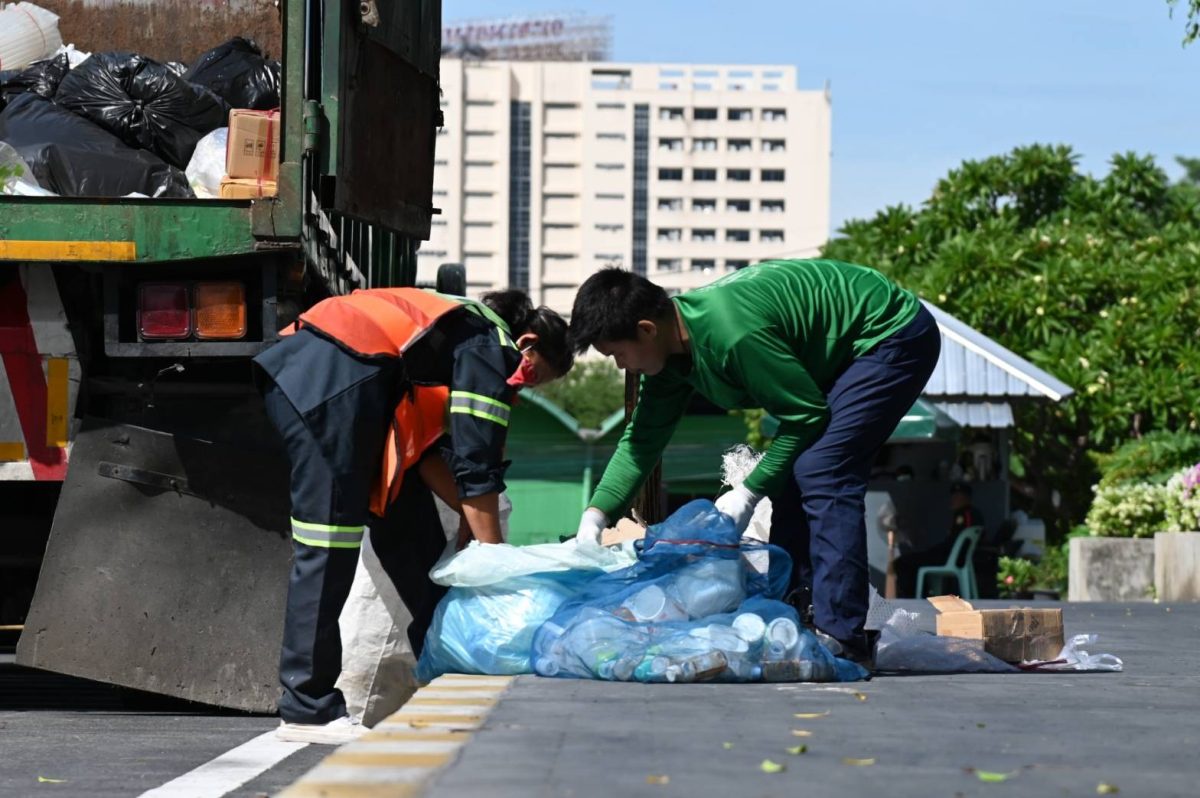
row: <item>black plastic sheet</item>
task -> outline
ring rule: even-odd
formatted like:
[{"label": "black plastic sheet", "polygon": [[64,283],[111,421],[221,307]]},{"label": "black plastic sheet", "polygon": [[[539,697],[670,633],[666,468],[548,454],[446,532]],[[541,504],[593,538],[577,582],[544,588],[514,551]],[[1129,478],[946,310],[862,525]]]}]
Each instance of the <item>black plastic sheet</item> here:
[{"label": "black plastic sheet", "polygon": [[253,41],[240,37],[236,37],[198,56],[183,78],[209,88],[225,100],[234,109],[271,110],[280,107],[280,62],[264,58],[260,49]]},{"label": "black plastic sheet", "polygon": [[194,196],[182,171],[168,164],[150,152],[129,147],[112,134],[87,119],[35,94],[21,94],[13,97],[6,108],[0,111],[0,140],[13,146],[29,166],[40,185],[63,196],[88,197],[120,197],[136,192],[152,197],[189,198]]},{"label": "black plastic sheet", "polygon": [[128,145],[150,150],[174,166],[185,169],[199,140],[212,130],[227,124],[229,106],[216,94],[181,77],[168,66],[136,54],[124,53],[95,54],[63,79],[54,98],[59,104],[85,117],[118,136]]}]

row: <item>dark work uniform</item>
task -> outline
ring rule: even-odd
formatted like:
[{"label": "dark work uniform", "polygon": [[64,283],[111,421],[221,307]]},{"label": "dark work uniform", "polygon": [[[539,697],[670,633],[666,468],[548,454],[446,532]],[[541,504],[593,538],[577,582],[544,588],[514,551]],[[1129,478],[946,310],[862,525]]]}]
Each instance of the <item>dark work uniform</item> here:
[{"label": "dark work uniform", "polygon": [[427,574],[447,544],[432,493],[414,471],[405,475],[399,495],[382,518],[369,517],[369,494],[379,475],[388,428],[409,384],[446,385],[451,389],[446,436],[436,445],[454,474],[460,497],[467,498],[504,490],[503,449],[514,390],[506,382],[522,358],[507,332],[465,308],[444,316],[401,359],[359,355],[305,327],[254,358],[265,378],[261,381],[266,411],[281,434],[292,463],[291,491],[294,562],[290,581],[280,670],[283,693],[278,707],[285,722],[324,723],[346,714],[343,695],[334,686],[341,669],[339,616],[351,586],[365,529],[369,526],[372,546],[415,620],[407,632],[418,655],[433,611],[444,590],[430,583]]}]

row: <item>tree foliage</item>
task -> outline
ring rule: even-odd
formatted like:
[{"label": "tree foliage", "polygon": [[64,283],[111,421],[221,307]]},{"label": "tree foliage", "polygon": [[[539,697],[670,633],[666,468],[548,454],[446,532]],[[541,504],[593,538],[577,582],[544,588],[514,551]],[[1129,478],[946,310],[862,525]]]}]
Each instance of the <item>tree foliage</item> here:
[{"label": "tree foliage", "polygon": [[[1183,42],[1185,46],[1193,42],[1200,37],[1200,0],[1186,0],[1186,17],[1185,30]],[[1179,5],[1179,0],[1167,0],[1172,16],[1173,16],[1175,8]]]},{"label": "tree foliage", "polygon": [[579,362],[565,377],[536,389],[540,393],[577,419],[584,428],[598,428],[603,421],[624,405],[624,375],[608,359]]},{"label": "tree foliage", "polygon": [[1108,451],[1151,430],[1197,430],[1200,400],[1200,188],[1185,181],[1173,185],[1152,158],[1125,153],[1113,157],[1109,174],[1098,178],[1079,172],[1077,155],[1068,147],[1036,145],[1017,148],[1007,155],[966,162],[939,181],[923,207],[890,206],[871,219],[849,221],[825,249],[826,256],[873,266],[1076,388],[1078,394],[1061,404],[1034,403],[1018,406],[1014,449],[1028,481],[1023,487],[1038,514],[1056,521],[1060,534],[1085,515],[1096,473],[1088,453]]}]

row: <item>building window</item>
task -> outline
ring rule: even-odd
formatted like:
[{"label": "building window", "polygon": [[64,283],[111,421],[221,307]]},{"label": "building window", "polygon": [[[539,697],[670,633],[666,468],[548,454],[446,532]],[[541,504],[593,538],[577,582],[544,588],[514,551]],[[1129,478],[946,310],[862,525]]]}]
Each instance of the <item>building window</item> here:
[{"label": "building window", "polygon": [[785,209],[785,200],[760,200],[760,211],[767,213],[782,213]]},{"label": "building window", "polygon": [[431,219],[431,225],[434,226],[443,227],[448,225],[448,221],[445,219]]},{"label": "building window", "polygon": [[737,242],[750,242],[750,231],[746,229],[728,229],[726,232],[726,241]]},{"label": "building window", "polygon": [[747,108],[730,108],[728,111],[727,118],[731,121],[750,121],[753,115],[751,109]]},{"label": "building window", "polygon": [[785,171],[780,169],[763,169],[761,175],[762,182],[783,182],[785,179]]},{"label": "building window", "polygon": [[682,210],[682,199],[678,198],[659,198],[657,201],[657,210],[662,211],[678,211]]},{"label": "building window", "polygon": [[692,211],[706,213],[715,212],[717,208],[717,203],[715,199],[693,199],[691,206]]},{"label": "building window", "polygon": [[744,259],[726,259],[725,264],[727,270],[739,270],[745,268],[749,265],[749,261]]},{"label": "building window", "polygon": [[692,152],[709,151],[717,151],[718,147],[718,141],[714,138],[694,138],[692,144]]},{"label": "building window", "polygon": [[444,250],[425,250],[419,250],[419,254],[434,258],[445,258],[448,252]]},{"label": "building window", "polygon": [[716,108],[704,108],[698,107],[693,109],[693,119],[698,121],[705,120],[718,120],[718,112]]},{"label": "building window", "polygon": [[623,132],[598,132],[595,137],[599,140],[618,140],[622,141],[626,139],[626,134]]},{"label": "building window", "polygon": [[433,189],[433,196],[444,197],[448,195],[447,190],[441,189]]},{"label": "building window", "polygon": [[751,212],[751,204],[750,200],[744,199],[730,199],[726,201],[726,210],[741,213]]},{"label": "building window", "polygon": [[752,150],[752,144],[750,139],[729,139],[727,143],[727,149],[731,152],[744,152]]},{"label": "building window", "polygon": [[691,235],[691,240],[695,242],[712,242],[716,241],[716,232],[712,229],[693,229]]},{"label": "building window", "polygon": [[594,195],[597,200],[624,200],[626,196],[622,193],[601,193],[599,192]]},{"label": "building window", "polygon": [[624,225],[619,223],[597,223],[593,226],[597,231],[606,232],[619,232],[624,229]]},{"label": "building window", "polygon": [[760,233],[760,241],[766,243],[780,243],[784,241],[784,232],[781,230],[762,230]]},{"label": "building window", "polygon": [[786,143],[784,139],[762,139],[762,150],[766,152],[781,152],[786,150]]},{"label": "building window", "polygon": [[727,180],[737,182],[749,182],[751,179],[751,171],[748,169],[728,169],[726,174]]},{"label": "building window", "polygon": [[625,163],[614,162],[616,163],[597,163],[595,168],[605,171],[619,171],[625,168]]},{"label": "building window", "polygon": [[715,260],[711,259],[691,259],[691,270],[707,273],[715,272]]},{"label": "building window", "polygon": [[618,102],[598,102],[595,107],[600,110],[624,110],[626,106],[624,103]]},{"label": "building window", "polygon": [[658,147],[659,151],[683,151],[684,147],[684,143],[682,138],[658,138]]},{"label": "building window", "polygon": [[693,169],[692,177],[693,181],[700,182],[706,182],[715,181],[717,178],[717,170],[713,169]]},{"label": "building window", "polygon": [[682,107],[661,107],[659,110],[659,120],[684,120],[684,112]]},{"label": "building window", "polygon": [[762,110],[762,119],[765,121],[786,121],[787,117],[786,109],[778,108],[768,108]]},{"label": "building window", "polygon": [[664,242],[674,242],[682,240],[682,231],[678,228],[658,228],[656,235],[657,241]]},{"label": "building window", "polygon": [[681,181],[683,178],[683,170],[678,168],[660,168],[658,171],[658,179],[661,181]]},{"label": "building window", "polygon": [[622,254],[612,254],[596,253],[594,256],[594,260],[603,262],[609,264],[619,266],[623,263],[624,259]]},{"label": "building window", "polygon": [[510,105],[509,241],[508,254],[508,282],[511,287],[527,290],[529,285],[530,249],[531,186],[530,171],[532,135],[531,124],[531,102],[512,101]]},{"label": "building window", "polygon": [[656,269],[660,272],[677,272],[681,270],[682,264],[681,260],[677,258],[661,258],[656,260]]}]

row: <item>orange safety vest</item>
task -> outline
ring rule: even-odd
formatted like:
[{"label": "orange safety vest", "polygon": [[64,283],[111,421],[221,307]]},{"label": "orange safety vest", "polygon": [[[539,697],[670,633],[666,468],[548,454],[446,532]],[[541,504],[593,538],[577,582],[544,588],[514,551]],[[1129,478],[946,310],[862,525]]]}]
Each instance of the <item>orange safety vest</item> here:
[{"label": "orange safety vest", "polygon": [[[311,328],[360,355],[399,358],[445,315],[465,306],[431,292],[412,288],[357,289],[349,295],[327,298],[300,315],[295,324],[279,332],[287,336],[299,328]],[[397,496],[405,473],[444,433],[449,386],[413,386],[413,390],[397,404],[384,449],[380,473],[370,493],[370,511],[382,517],[387,507]]]}]

